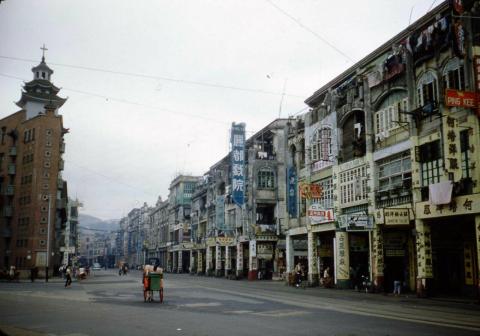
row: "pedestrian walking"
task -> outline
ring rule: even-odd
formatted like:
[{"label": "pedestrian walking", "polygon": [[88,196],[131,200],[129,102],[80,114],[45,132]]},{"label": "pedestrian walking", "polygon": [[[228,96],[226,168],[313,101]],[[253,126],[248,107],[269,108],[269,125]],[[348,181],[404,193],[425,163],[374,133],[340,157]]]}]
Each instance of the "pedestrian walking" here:
[{"label": "pedestrian walking", "polygon": [[30,277],[32,284],[35,280],[37,271],[36,272],[36,267],[32,267],[30,270]]},{"label": "pedestrian walking", "polygon": [[70,287],[72,282],[71,274],[71,270],[70,267],[67,267],[66,271],[65,274],[66,272],[66,277],[65,288]]}]

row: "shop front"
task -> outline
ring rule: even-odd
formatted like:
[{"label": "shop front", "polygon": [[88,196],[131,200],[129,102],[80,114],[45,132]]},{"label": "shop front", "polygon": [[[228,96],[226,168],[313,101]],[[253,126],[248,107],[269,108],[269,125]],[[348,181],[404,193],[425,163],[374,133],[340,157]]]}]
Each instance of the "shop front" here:
[{"label": "shop front", "polygon": [[353,213],[338,216],[338,223],[339,229],[336,233],[336,270],[337,286],[341,288],[353,288],[360,286],[362,277],[371,278],[370,248],[371,242],[371,234],[373,227],[373,216],[362,213]]},{"label": "shop front", "polygon": [[402,291],[414,291],[416,282],[415,257],[415,242],[413,220],[413,211],[408,208],[383,208],[376,211],[375,219],[377,226],[377,232],[381,235],[382,247],[377,253],[381,253],[383,262],[382,279],[377,289],[389,293],[393,292],[395,281],[400,281],[401,285]]},{"label": "shop front", "polygon": [[421,218],[416,224],[417,237],[424,238],[419,240],[417,244],[419,280],[423,280],[420,294],[425,295],[443,296],[478,297],[480,285],[479,278],[480,212],[480,194],[472,194],[472,195],[455,197],[448,205],[434,206],[427,202],[420,202],[416,204],[417,216]]}]

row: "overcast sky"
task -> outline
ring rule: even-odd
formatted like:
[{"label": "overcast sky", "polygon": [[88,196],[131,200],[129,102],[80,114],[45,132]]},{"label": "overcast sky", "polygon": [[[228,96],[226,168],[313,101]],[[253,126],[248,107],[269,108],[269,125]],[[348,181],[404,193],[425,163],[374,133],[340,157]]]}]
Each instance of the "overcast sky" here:
[{"label": "overcast sky", "polygon": [[246,122],[248,137],[279,116],[286,117],[297,113],[306,107],[303,101],[316,90],[405,28],[440,2],[416,0],[328,1],[245,0],[135,1],[106,0],[86,1],[44,0],[6,0],[0,3],[0,119],[19,110],[14,103],[20,98],[22,80],[32,80],[31,67],[40,62],[42,44],[47,45],[46,61],[54,71],[52,82],[62,88],[60,95],[69,99],[60,110],[67,128],[64,178],[68,181],[69,197],[78,197],[84,204],[82,212],[104,219],[120,218],[133,208],[146,202],[152,206],[160,195],[166,199],[170,182],[177,173],[201,175],[228,153],[228,134],[231,122]]}]

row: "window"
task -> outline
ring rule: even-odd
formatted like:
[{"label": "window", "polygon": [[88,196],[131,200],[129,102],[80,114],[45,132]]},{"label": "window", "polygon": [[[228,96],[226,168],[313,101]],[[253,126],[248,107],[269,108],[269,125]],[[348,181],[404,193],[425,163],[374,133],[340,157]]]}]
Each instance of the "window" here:
[{"label": "window", "polygon": [[317,203],[324,207],[326,209],[333,208],[334,204],[333,195],[333,181],[331,177],[329,178],[323,179],[318,182],[322,189],[322,197],[320,198],[314,198],[311,203]]},{"label": "window", "polygon": [[461,156],[462,178],[467,178],[471,177],[470,166],[471,160],[470,153],[469,134],[469,130],[462,130],[460,133],[460,140]]},{"label": "window", "polygon": [[464,90],[465,88],[465,77],[464,70],[463,61],[461,61],[457,58],[452,58],[447,64],[444,69],[443,74],[443,80],[444,88],[446,89],[451,88],[449,89]]},{"label": "window", "polygon": [[312,140],[312,153],[311,158],[313,162],[320,161],[318,160],[326,161],[330,161],[332,153],[332,132],[331,128],[323,128],[317,130],[314,134]]},{"label": "window", "polygon": [[367,181],[366,166],[362,166],[339,173],[340,181],[340,202],[342,204],[365,200],[367,199]]},{"label": "window", "polygon": [[[436,105],[438,101],[438,88],[437,79],[433,72],[431,71],[424,73],[418,83],[417,90],[418,98],[417,96],[418,102],[418,106],[426,108],[425,113],[433,112],[433,109]],[[429,107],[432,110],[428,110]]]},{"label": "window", "polygon": [[431,184],[440,182],[440,173],[443,166],[442,153],[440,143],[440,139],[432,142],[425,144],[419,147],[419,161],[421,165],[422,186],[427,186]]},{"label": "window", "polygon": [[52,129],[47,129],[46,131],[46,135],[49,136],[51,136],[53,133]]},{"label": "window", "polygon": [[274,172],[268,169],[263,169],[258,172],[257,187],[257,188],[262,189],[272,189],[275,187],[274,180]]},{"label": "window", "polygon": [[50,161],[45,161],[44,164],[45,169],[46,168],[50,168],[51,166],[51,165]]},{"label": "window", "polygon": [[385,191],[393,189],[402,187],[407,185],[411,185],[411,161],[410,157],[409,152],[405,152],[398,155],[382,160],[378,162],[378,191]]},{"label": "window", "polygon": [[45,152],[45,157],[51,157],[51,151],[47,150]]},{"label": "window", "polygon": [[45,240],[41,240],[39,241],[40,245],[41,246],[45,246],[46,245],[46,241]]},{"label": "window", "polygon": [[377,135],[381,134],[386,137],[388,136],[385,132],[398,128],[402,122],[407,122],[407,115],[401,112],[408,111],[408,98],[404,98],[394,102],[390,105],[382,109],[375,113],[375,132]]}]

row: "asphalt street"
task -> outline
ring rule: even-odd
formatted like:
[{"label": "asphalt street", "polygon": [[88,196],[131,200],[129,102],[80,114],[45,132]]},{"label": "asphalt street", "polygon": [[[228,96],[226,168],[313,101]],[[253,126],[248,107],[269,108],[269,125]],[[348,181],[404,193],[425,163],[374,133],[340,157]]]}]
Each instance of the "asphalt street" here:
[{"label": "asphalt street", "polygon": [[286,286],[281,282],[265,281],[241,281],[176,274],[165,274],[165,302],[144,303],[140,272],[133,272],[126,276],[118,276],[115,270],[96,271],[94,276],[80,282],[74,282],[71,288],[64,288],[62,279],[53,279],[47,283],[43,281],[12,283],[0,283],[0,329],[4,334],[33,336],[44,335],[146,335],[150,334],[173,335],[263,335],[335,335],[340,336],[371,335],[480,335],[480,306],[476,303],[421,299],[411,296],[399,296],[359,293],[353,291],[316,288],[299,289]]}]

